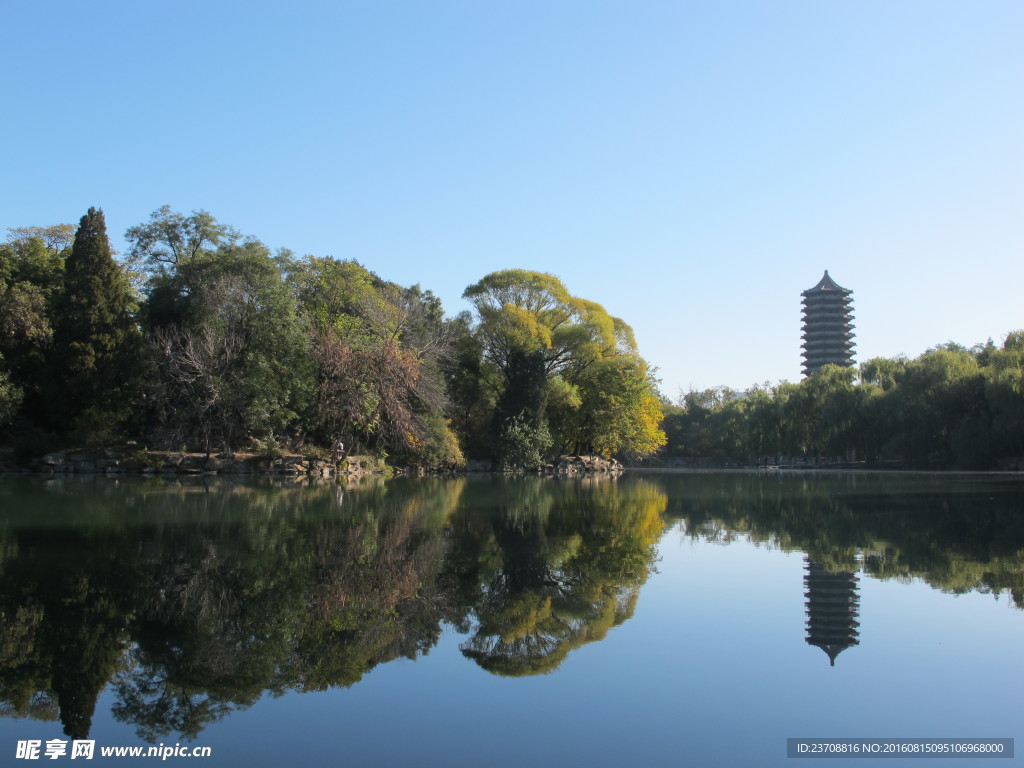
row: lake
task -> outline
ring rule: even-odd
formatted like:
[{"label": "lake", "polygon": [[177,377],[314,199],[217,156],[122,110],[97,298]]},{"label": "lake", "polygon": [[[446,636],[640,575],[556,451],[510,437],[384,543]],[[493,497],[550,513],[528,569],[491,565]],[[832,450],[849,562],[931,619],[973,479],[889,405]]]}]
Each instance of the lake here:
[{"label": "lake", "polygon": [[[702,472],[630,472],[616,478],[372,478],[350,485],[205,478],[7,477],[0,484],[0,764],[19,764],[36,741],[38,759],[70,760],[75,739],[96,749],[158,747],[176,763],[188,749],[210,749],[200,764],[234,766],[568,766],[788,765],[787,739],[1015,739],[1022,734],[1024,663],[1024,479],[1020,475]],[[964,756],[949,765],[1008,764]]]}]

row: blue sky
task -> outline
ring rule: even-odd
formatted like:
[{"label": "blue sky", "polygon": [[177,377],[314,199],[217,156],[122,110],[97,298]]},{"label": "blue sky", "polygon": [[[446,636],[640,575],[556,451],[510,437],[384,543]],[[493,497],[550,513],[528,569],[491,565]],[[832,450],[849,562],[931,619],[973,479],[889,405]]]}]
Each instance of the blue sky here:
[{"label": "blue sky", "polygon": [[356,259],[388,280],[432,289],[452,315],[466,308],[461,290],[492,270],[515,267],[553,272],[577,295],[598,302],[634,326],[644,358],[659,369],[664,394],[724,384],[736,388],[800,377],[800,292],[816,283],[825,269],[854,294],[858,360],[903,353],[912,356],[949,339],[969,345],[1024,327],[1024,4],[1016,0],[965,2],[773,0],[682,2],[575,0],[347,2],[55,2],[9,3],[3,14],[0,228],[76,222],[89,206],[103,207],[114,246],[123,249],[123,232],[164,204],[185,212],[200,208],[275,249]]}]

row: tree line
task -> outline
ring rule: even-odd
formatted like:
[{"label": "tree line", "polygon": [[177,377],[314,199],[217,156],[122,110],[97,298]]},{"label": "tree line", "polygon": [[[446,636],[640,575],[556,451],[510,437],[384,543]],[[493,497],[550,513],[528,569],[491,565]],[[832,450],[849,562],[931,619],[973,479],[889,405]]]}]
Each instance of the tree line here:
[{"label": "tree line", "polygon": [[1017,468],[1024,456],[1024,331],[1013,331],[999,347],[991,341],[968,348],[951,342],[930,349],[914,359],[903,357],[869,359],[856,369],[828,365],[798,383],[756,386],[741,393],[724,387],[685,393],[666,416],[664,426],[668,439],[667,455],[687,460],[706,459],[755,463],[759,457],[779,457],[786,461],[842,460],[875,464],[888,462],[916,469],[964,469]]},{"label": "tree line", "polygon": [[553,275],[516,269],[491,273],[465,290],[474,310],[449,318],[432,291],[389,283],[356,261],[276,251],[197,210],[186,216],[165,206],[124,234],[130,249],[118,258],[111,249],[102,210],[90,209],[77,226],[14,228],[0,250],[0,435],[28,456],[68,443],[101,445],[132,437],[154,447],[214,452],[321,448],[340,438],[347,447],[430,468],[463,465],[467,457],[487,459],[504,469],[539,466],[558,454],[583,452],[641,458],[663,446],[662,405],[652,371],[639,354],[631,328],[595,302],[573,296]]}]

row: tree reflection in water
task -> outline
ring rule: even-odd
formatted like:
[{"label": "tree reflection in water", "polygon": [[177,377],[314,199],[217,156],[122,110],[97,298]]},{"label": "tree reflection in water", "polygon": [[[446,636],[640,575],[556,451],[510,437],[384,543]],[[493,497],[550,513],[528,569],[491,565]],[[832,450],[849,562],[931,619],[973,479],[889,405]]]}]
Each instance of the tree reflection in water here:
[{"label": "tree reflection in water", "polygon": [[636,482],[623,487],[610,479],[553,484],[541,477],[498,486],[489,514],[456,521],[463,534],[455,538],[457,548],[451,559],[461,575],[462,603],[470,620],[472,636],[460,646],[463,654],[491,672],[512,677],[554,670],[575,647],[604,638],[608,630],[631,617],[641,587],[653,566],[654,546],[665,527],[661,515],[667,504],[667,496],[653,485]]},{"label": "tree reflection in water", "polygon": [[690,537],[719,541],[740,537],[787,550],[805,552],[819,577],[845,572],[847,583],[858,571],[881,578],[922,578],[941,590],[1007,593],[1019,608],[1024,597],[1024,522],[1020,486],[991,495],[944,483],[908,491],[897,483],[827,478],[774,479],[761,475],[663,475],[609,479],[414,479],[369,483],[340,492],[337,485],[207,482],[68,480],[48,485],[25,480],[0,484],[5,511],[0,544],[0,715],[61,720],[68,737],[86,737],[99,695],[109,682],[117,696],[113,714],[150,742],[172,733],[193,738],[208,724],[269,695],[352,686],[377,665],[399,658],[415,658],[436,645],[445,625],[463,634],[462,653],[490,672],[511,677],[551,672],[581,645],[604,638],[610,629],[629,619],[654,562],[658,538],[673,522]]},{"label": "tree reflection in water", "polygon": [[[0,694],[8,716],[54,717],[54,701],[68,736],[85,738],[98,695],[110,680],[116,693],[115,718],[133,724],[141,737],[151,742],[172,733],[194,738],[208,723],[249,706],[263,695],[351,686],[376,665],[401,657],[413,658],[436,645],[445,623],[475,631],[476,657],[485,667],[523,674],[553,668],[574,646],[598,637],[628,616],[662,528],[663,495],[642,485],[625,494],[590,482],[570,483],[532,478],[496,486],[459,479],[370,483],[340,496],[332,485],[292,487],[227,483],[128,483],[121,489],[71,482],[56,494],[30,484],[22,489],[20,514],[2,533],[3,586],[0,590]],[[517,647],[483,650],[495,632]]]}]

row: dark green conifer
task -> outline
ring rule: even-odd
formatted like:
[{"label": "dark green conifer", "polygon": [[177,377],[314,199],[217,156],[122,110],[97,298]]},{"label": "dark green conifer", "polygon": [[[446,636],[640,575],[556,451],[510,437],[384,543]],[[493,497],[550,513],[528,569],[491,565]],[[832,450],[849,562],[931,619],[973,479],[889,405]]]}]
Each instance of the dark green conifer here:
[{"label": "dark green conifer", "polygon": [[60,299],[54,349],[56,355],[53,405],[59,431],[77,430],[84,436],[101,438],[109,435],[126,421],[134,404],[138,378],[139,333],[132,317],[133,302],[130,284],[123,270],[113,258],[102,211],[92,208],[81,219],[66,266],[63,292]]}]

